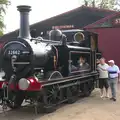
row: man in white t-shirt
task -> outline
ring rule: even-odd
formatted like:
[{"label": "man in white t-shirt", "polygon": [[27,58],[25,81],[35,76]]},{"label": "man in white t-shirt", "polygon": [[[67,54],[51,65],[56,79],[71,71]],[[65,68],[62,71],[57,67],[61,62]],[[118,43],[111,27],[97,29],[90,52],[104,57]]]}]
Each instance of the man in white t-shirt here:
[{"label": "man in white t-shirt", "polygon": [[109,97],[108,90],[109,86],[108,81],[108,71],[103,70],[106,69],[110,66],[106,63],[105,64],[105,60],[106,59],[102,58],[101,57],[100,62],[97,67],[99,74],[99,87],[101,90],[101,97],[104,97],[103,93],[103,89],[105,86],[106,93],[106,97]]}]

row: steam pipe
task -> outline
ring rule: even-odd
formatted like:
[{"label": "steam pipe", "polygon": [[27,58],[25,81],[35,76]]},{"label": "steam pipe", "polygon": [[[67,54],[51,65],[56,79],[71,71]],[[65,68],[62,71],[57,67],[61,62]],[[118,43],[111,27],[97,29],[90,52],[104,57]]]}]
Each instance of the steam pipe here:
[{"label": "steam pipe", "polygon": [[16,7],[18,8],[17,9],[20,13],[20,25],[19,34],[18,38],[23,38],[30,39],[31,38],[30,34],[29,23],[29,13],[31,10],[31,6],[21,5]]}]

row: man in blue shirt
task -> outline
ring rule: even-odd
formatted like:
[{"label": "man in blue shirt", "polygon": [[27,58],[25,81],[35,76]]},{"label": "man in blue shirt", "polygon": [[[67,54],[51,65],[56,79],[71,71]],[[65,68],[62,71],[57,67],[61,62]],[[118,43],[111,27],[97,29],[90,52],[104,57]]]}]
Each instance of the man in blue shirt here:
[{"label": "man in blue shirt", "polygon": [[114,60],[110,60],[109,62],[108,60],[109,66],[107,69],[104,69],[100,67],[100,69],[107,71],[108,71],[109,77],[109,82],[111,90],[112,96],[110,99],[111,100],[116,101],[116,94],[117,82],[119,82],[120,80],[120,71],[118,66],[116,65],[115,64]]},{"label": "man in blue shirt", "polygon": [[107,70],[109,74],[109,82],[111,90],[112,96],[110,99],[114,101],[116,101],[116,94],[117,82],[119,82],[120,75],[120,71],[118,66],[116,65],[115,64],[114,60],[112,60],[108,61],[108,62],[110,66],[110,68],[109,66]]}]

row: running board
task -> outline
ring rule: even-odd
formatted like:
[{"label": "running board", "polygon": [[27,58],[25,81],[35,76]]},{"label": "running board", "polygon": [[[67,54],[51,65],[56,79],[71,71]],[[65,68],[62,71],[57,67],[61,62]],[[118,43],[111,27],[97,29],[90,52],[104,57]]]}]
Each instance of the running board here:
[{"label": "running board", "polygon": [[30,62],[14,62],[14,64],[30,64]]}]

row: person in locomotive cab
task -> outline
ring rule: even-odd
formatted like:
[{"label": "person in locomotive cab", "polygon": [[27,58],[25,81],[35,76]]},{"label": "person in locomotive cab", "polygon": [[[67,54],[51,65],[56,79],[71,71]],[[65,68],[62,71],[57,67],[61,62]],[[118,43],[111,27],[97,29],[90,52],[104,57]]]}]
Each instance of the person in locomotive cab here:
[{"label": "person in locomotive cab", "polygon": [[110,66],[105,62],[105,58],[101,58],[100,61],[100,62],[97,67],[97,69],[99,73],[99,87],[101,91],[101,97],[102,99],[104,97],[103,92],[104,92],[103,89],[105,86],[106,94],[107,99],[109,97],[108,90],[109,86],[108,81],[108,71],[103,70],[106,69]]},{"label": "person in locomotive cab", "polygon": [[88,64],[83,56],[80,56],[79,60],[78,64],[79,62],[78,69],[79,70],[86,70],[90,68],[89,64]]}]

